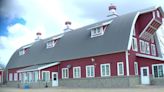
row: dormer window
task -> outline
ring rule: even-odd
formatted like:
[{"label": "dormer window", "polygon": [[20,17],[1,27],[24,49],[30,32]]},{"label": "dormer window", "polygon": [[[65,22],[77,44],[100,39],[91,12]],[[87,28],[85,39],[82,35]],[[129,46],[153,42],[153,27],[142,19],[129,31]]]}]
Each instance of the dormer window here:
[{"label": "dormer window", "polygon": [[91,38],[103,35],[104,33],[103,27],[99,27],[91,29]]},{"label": "dormer window", "polygon": [[23,49],[22,48],[19,52],[19,54],[20,56],[25,54],[25,50]]},{"label": "dormer window", "polygon": [[57,40],[51,40],[47,42],[46,47],[49,48],[53,48],[55,45]]},{"label": "dormer window", "polygon": [[28,44],[30,45],[27,45],[23,47],[19,50],[19,56],[26,54],[32,45],[33,44]]}]

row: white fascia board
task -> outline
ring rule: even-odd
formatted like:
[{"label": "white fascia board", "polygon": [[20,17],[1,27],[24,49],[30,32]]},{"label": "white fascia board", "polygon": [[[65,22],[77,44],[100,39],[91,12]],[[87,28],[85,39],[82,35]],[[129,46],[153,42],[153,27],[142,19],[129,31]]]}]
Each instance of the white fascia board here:
[{"label": "white fascia board", "polygon": [[164,58],[157,57],[153,56],[147,55],[136,53],[136,56],[145,58],[157,60],[164,61]]}]

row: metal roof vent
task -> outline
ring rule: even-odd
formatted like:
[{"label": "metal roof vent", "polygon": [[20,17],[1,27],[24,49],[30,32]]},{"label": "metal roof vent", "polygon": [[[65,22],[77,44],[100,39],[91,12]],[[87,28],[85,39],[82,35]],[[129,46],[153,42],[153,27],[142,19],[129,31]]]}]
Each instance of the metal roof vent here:
[{"label": "metal roof vent", "polygon": [[117,9],[117,7],[111,3],[112,4],[108,7],[109,11],[109,15],[106,16],[108,17],[117,17],[118,15],[116,11]]},{"label": "metal roof vent", "polygon": [[65,23],[66,27],[64,30],[64,32],[68,32],[73,30],[70,28],[71,24],[71,22],[70,21],[66,21]]},{"label": "metal roof vent", "polygon": [[41,32],[37,32],[36,34],[37,38],[34,40],[39,41],[41,38],[42,33]]}]

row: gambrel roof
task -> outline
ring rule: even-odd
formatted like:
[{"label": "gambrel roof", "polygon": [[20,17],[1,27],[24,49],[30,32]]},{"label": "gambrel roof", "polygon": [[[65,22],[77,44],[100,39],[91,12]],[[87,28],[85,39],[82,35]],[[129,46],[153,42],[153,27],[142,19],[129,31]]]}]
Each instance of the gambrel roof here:
[{"label": "gambrel roof", "polygon": [[[90,25],[71,31],[64,33],[60,39],[58,39],[57,44],[56,42],[55,47],[47,49],[46,44],[49,40],[53,38],[53,37],[34,42],[30,47],[28,51],[25,55],[19,56],[19,51],[21,48],[16,51],[10,59],[9,64],[8,62],[7,68],[12,68],[28,66],[40,64],[56,62],[61,61],[69,60],[87,57],[102,55],[115,53],[118,52],[123,52],[128,50],[129,48],[130,41],[132,33],[133,27],[134,29],[134,24],[140,12],[138,11],[119,16],[113,19],[110,19],[106,20]],[[91,38],[91,33],[90,28],[100,25],[111,20],[113,20],[106,29],[104,35],[97,37]],[[157,7],[152,7],[154,8],[149,8],[150,10],[157,9]],[[147,9],[148,10],[143,10],[146,12],[149,10]],[[141,12],[144,13],[143,11]]]}]

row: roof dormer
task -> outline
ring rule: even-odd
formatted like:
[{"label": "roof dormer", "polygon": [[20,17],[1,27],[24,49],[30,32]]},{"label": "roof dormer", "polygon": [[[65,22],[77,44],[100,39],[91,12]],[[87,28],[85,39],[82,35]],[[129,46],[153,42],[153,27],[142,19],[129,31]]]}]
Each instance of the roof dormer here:
[{"label": "roof dormer", "polygon": [[33,44],[28,44],[30,45],[26,45],[22,47],[19,51],[19,56],[26,54],[32,45]]},{"label": "roof dormer", "polygon": [[112,21],[111,19],[110,21],[104,22],[100,24],[89,29],[91,32],[91,38],[92,38],[104,35],[104,33],[107,27]]},{"label": "roof dormer", "polygon": [[64,36],[64,34],[60,34],[58,35],[57,35],[49,39],[46,44],[46,48],[49,49],[47,48],[51,48],[55,47],[56,44],[59,39]]}]

